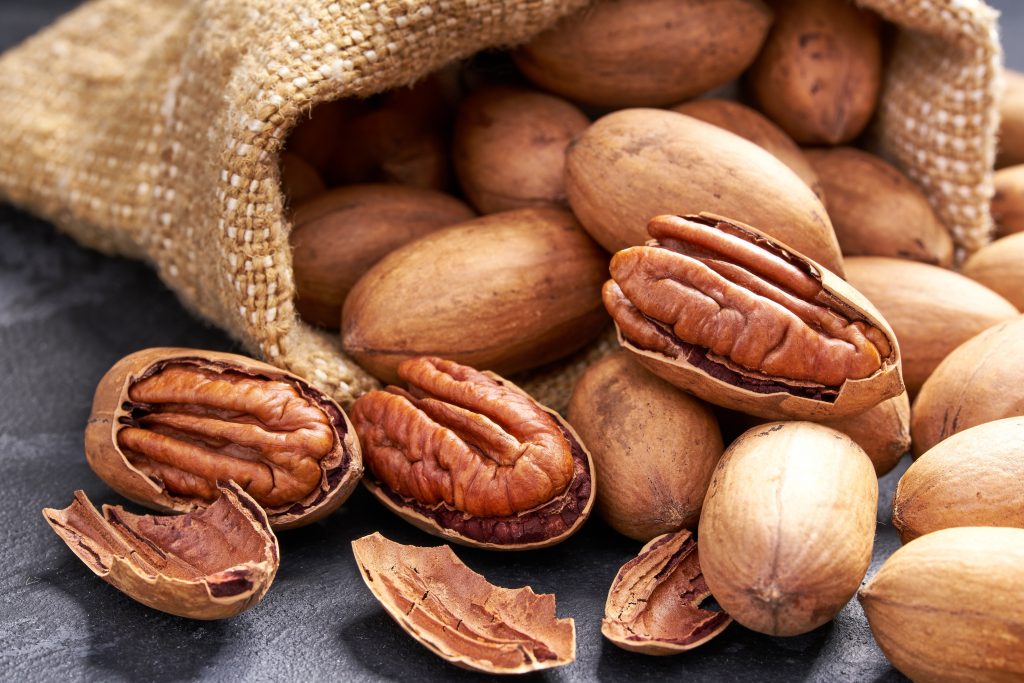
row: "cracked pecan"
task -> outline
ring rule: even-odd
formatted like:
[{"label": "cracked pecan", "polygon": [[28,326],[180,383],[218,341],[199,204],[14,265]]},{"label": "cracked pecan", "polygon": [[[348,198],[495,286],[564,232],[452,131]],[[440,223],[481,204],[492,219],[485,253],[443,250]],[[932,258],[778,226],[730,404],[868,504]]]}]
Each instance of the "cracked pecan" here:
[{"label": "cracked pecan", "polygon": [[509,589],[495,586],[461,562],[449,546],[421,547],[401,545],[375,533],[352,542],[353,552],[365,583],[390,616],[411,636],[436,655],[459,667],[494,674],[520,674],[564,665],[575,661],[575,625],[571,618],[557,619],[555,612],[555,597],[550,594],[537,594],[530,588]]},{"label": "cracked pecan", "polygon": [[114,489],[138,503],[160,510],[187,511],[209,503],[218,496],[217,481],[235,481],[265,509],[275,529],[300,526],[329,514],[349,496],[362,471],[360,448],[344,412],[328,397],[299,378],[271,366],[241,356],[207,351],[155,348],[132,354],[115,365],[99,383],[86,433],[86,453],[92,469]]},{"label": "cracked pecan", "polygon": [[646,544],[637,557],[626,563],[618,572],[608,594],[601,630],[604,636],[623,649],[651,655],[668,655],[694,649],[720,634],[733,621],[725,611],[704,609],[699,606],[712,595],[701,573],[697,543],[687,529],[656,537]]},{"label": "cracked pecan", "polygon": [[747,226],[707,214],[686,217],[658,216],[647,227],[653,239],[647,246],[625,249],[612,257],[611,279],[603,289],[604,304],[616,322],[622,345],[659,376],[713,403],[764,417],[824,418],[860,412],[903,391],[897,343],[886,322],[858,292],[830,272]]},{"label": "cracked pecan", "polygon": [[499,376],[438,358],[422,357],[403,362],[397,370],[409,389],[392,386],[363,395],[352,407],[352,420],[361,442],[370,474],[363,482],[389,508],[426,531],[463,544],[502,549],[522,549],[556,544],[576,531],[588,515],[594,499],[593,474],[590,457],[570,427],[557,415]]},{"label": "cracked pecan", "polygon": [[263,597],[273,581],[279,564],[279,549],[265,512],[235,483],[222,483],[216,487],[216,500],[208,507],[176,516],[134,515],[117,506],[104,505],[100,514],[81,490],[76,491],[74,501],[65,509],[43,509],[43,516],[57,534],[93,573],[134,599],[153,608],[180,616],[198,619],[219,619],[233,616],[257,604]]}]

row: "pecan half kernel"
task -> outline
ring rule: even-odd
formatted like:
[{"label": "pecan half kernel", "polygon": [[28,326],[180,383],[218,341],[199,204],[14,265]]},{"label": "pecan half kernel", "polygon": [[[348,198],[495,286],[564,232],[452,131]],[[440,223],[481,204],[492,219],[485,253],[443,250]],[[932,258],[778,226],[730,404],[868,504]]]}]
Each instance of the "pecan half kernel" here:
[{"label": "pecan half kernel", "polygon": [[[614,255],[610,268],[612,278],[603,289],[604,304],[615,320],[622,338],[641,352],[661,355],[669,363],[684,365],[744,391],[763,394],[786,393],[818,401],[834,402],[845,382],[877,378],[898,365],[898,351],[890,331],[860,294],[814,263],[747,226],[704,214],[695,217],[659,216],[651,220],[647,230],[654,239],[645,246],[628,248]],[[877,397],[858,397],[860,411],[898,392],[899,381],[887,381]]]},{"label": "pecan half kernel", "polygon": [[398,374],[408,383],[408,390],[392,386],[363,395],[352,407],[352,420],[364,448],[367,465],[375,481],[366,483],[383,502],[429,531],[463,543],[504,546],[547,544],[568,536],[584,520],[593,498],[590,460],[573,432],[553,413],[500,377],[438,358],[422,357],[401,363]]},{"label": "pecan half kernel", "polygon": [[266,509],[274,528],[294,526],[319,518],[336,508],[353,487],[361,471],[361,456],[343,412],[333,401],[297,377],[257,361],[232,354],[175,349],[152,349],[129,356],[113,367],[98,387],[87,435],[87,455],[95,471],[121,493],[141,503],[159,509],[188,510],[217,498],[217,481],[234,481]]}]

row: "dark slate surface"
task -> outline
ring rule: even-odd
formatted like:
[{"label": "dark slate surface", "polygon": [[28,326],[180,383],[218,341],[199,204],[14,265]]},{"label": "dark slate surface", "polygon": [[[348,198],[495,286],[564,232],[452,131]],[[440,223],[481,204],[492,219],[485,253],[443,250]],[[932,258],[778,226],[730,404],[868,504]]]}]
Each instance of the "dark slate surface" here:
[{"label": "dark slate surface", "polygon": [[[11,680],[287,680],[474,679],[478,676],[446,665],[411,640],[382,611],[361,581],[350,552],[349,541],[376,530],[402,543],[433,544],[437,541],[398,520],[361,490],[330,520],[280,536],[283,560],[276,582],[261,605],[232,620],[210,624],[177,618],[144,608],[93,576],[49,529],[40,515],[41,507],[67,505],[75,488],[83,488],[95,503],[124,503],[89,470],[83,455],[82,433],[96,382],[113,362],[131,351],[159,344],[238,350],[228,337],[190,315],[145,265],[88,252],[44,223],[11,207],[0,205],[0,567],[0,678]],[[557,593],[559,615],[577,619],[578,662],[533,678],[559,681],[616,680],[815,681],[902,681],[875,646],[860,606],[852,601],[834,622],[804,636],[786,639],[761,636],[734,624],[719,638],[693,653],[664,659],[628,654],[603,641],[598,631],[607,589],[619,566],[640,548],[594,519],[576,536],[556,548],[520,554],[495,554],[458,548],[458,556],[495,583],[511,587],[529,584],[539,591]],[[11,46],[78,3],[73,0],[0,0],[0,49]],[[887,521],[896,474],[882,479],[873,573],[899,543]],[[1005,0],[1006,22],[1024,23],[1024,10]],[[1007,41],[1010,63],[1024,64],[1024,55],[1014,41]]]}]

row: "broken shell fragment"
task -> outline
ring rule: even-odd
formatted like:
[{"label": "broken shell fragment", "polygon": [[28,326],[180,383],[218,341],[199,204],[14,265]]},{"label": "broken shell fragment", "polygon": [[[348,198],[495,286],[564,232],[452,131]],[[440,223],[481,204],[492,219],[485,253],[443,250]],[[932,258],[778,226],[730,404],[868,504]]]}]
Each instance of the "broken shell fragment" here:
[{"label": "broken shell fragment", "polygon": [[492,674],[520,674],[569,664],[575,660],[575,624],[571,618],[556,619],[554,594],[535,594],[530,587],[511,589],[495,586],[461,562],[449,546],[419,547],[398,544],[375,532],[352,542],[353,553],[365,583],[390,616],[412,637],[436,655],[459,667]]},{"label": "broken shell fragment", "polygon": [[897,342],[887,323],[861,294],[828,270],[749,226],[705,213],[698,216],[657,216],[647,226],[653,239],[647,246],[627,248],[613,256],[610,270],[613,279],[603,289],[604,304],[616,323],[621,344],[651,371],[673,384],[719,406],[769,418],[821,419],[859,413],[903,391]]},{"label": "broken shell fragment", "polygon": [[697,544],[688,529],[656,537],[644,546],[638,556],[624,565],[617,574],[608,595],[601,631],[604,636],[623,649],[650,655],[669,655],[693,649],[707,642],[723,631],[733,621],[726,612],[703,609],[699,605],[711,595],[700,569]]},{"label": "broken shell fragment", "polygon": [[363,483],[384,505],[420,529],[460,544],[503,550],[519,550],[554,545],[576,532],[592,510],[595,494],[592,459],[571,427],[557,413],[539,404],[522,390],[497,375],[431,356],[405,360],[397,369],[408,388],[391,387],[367,393],[353,404],[352,419],[363,447],[369,474]]},{"label": "broken shell fragment", "polygon": [[76,491],[74,501],[65,509],[43,509],[44,518],[57,534],[94,574],[135,600],[155,609],[183,617],[208,620],[228,618],[254,606],[262,599],[273,581],[279,565],[279,548],[264,510],[235,483],[218,484],[220,497],[208,507],[177,516],[135,515],[118,506],[104,505],[100,514],[82,490]]}]

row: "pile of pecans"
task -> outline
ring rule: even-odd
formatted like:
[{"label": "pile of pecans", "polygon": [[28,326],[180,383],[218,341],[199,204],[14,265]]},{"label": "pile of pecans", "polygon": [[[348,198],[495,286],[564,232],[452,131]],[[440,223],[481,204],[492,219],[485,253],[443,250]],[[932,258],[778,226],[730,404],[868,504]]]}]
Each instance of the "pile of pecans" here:
[{"label": "pile of pecans", "polygon": [[[602,634],[623,649],[661,656],[696,648],[735,622],[776,637],[803,634],[832,620],[857,592],[879,646],[899,670],[918,680],[1007,680],[1024,674],[1024,234],[1024,195],[1024,164],[997,171],[993,213],[1002,236],[954,270],[954,243],[913,180],[857,145],[875,112],[884,70],[882,21],[846,0],[719,0],[601,0],[505,56],[491,55],[445,70],[408,89],[322,105],[294,130],[282,157],[281,178],[289,204],[297,308],[308,323],[340,332],[342,348],[387,385],[342,408],[301,378],[241,356],[188,349],[149,349],[123,359],[101,380],[86,434],[87,458],[96,473],[126,498],[176,517],[136,515],[106,505],[100,515],[80,491],[68,509],[43,511],[54,529],[95,573],[150,607],[194,618],[224,618],[256,604],[272,583],[280,560],[274,531],[311,523],[340,507],[359,479],[383,505],[414,525],[451,543],[507,551],[550,546],[578,531],[594,507],[612,529],[645,544],[610,585]],[[521,673],[571,663],[576,655],[574,622],[556,617],[553,596],[495,587],[463,565],[450,549],[399,546],[376,533],[352,543],[366,585],[411,636],[453,664],[490,673]],[[585,369],[562,416],[503,377],[567,357],[613,325],[621,348]],[[862,588],[873,552],[879,477],[912,448],[916,460],[899,482],[892,519],[905,543]],[[1000,163],[1024,163],[1024,76],[1008,74]]]}]

